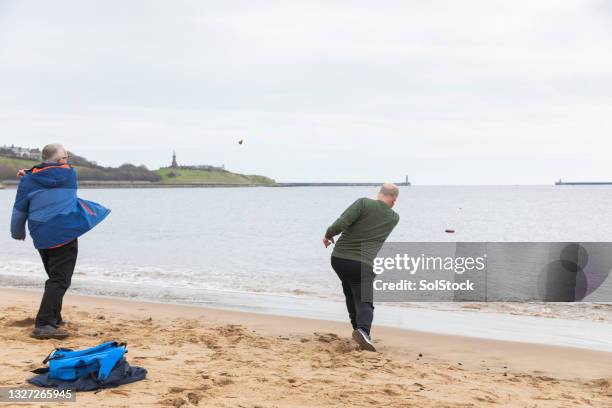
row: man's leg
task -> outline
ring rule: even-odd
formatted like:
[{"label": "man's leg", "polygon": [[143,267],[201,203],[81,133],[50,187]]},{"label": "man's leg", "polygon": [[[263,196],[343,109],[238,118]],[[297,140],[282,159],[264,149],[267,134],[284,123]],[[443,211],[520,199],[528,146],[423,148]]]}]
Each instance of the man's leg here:
[{"label": "man's leg", "polygon": [[354,330],[357,328],[356,317],[356,308],[355,301],[351,287],[351,283],[349,277],[352,272],[350,266],[346,264],[349,261],[331,256],[331,263],[332,267],[341,281],[344,295],[345,295],[346,306],[348,311],[351,324]]},{"label": "man's leg", "polygon": [[[40,250],[42,251],[39,251],[44,268],[48,278],[50,278],[49,269],[49,258],[48,251]],[[56,318],[57,323],[56,324],[58,327],[63,321],[60,313]],[[61,309],[61,304],[59,309],[60,311]]]},{"label": "man's leg", "polygon": [[57,324],[58,326],[64,322],[61,314],[63,303],[63,298],[66,291],[71,285],[71,280],[76,264],[78,253],[78,240],[76,239],[67,245],[71,246],[71,256],[73,256],[73,262],[71,267],[67,276],[66,284],[66,289],[62,295],[59,300],[59,306],[57,312]]},{"label": "man's leg", "polygon": [[[371,268],[364,264],[359,263],[359,270],[356,277],[351,284],[351,288],[356,307],[356,327],[365,331],[369,336],[373,320],[374,310],[373,302],[363,301],[363,288],[372,288],[374,273],[368,273]],[[365,268],[363,273],[362,275],[362,267]]]},{"label": "man's leg", "polygon": [[373,273],[368,273],[371,268],[364,269],[364,279],[362,282],[362,267],[367,268],[367,265],[361,263],[356,261],[334,258],[332,258],[332,264],[342,281],[351,320],[354,330],[352,336],[362,349],[372,351],[376,351],[369,334],[373,319],[373,313],[374,307],[372,302],[363,300],[362,289],[370,289],[373,281]]},{"label": "man's leg", "polygon": [[49,326],[57,327],[57,325],[61,320],[61,310],[63,297],[70,285],[72,276],[76,262],[78,251],[78,242],[75,240],[61,247],[53,249],[45,249],[40,251],[43,259],[43,264],[47,259],[47,271],[49,278],[45,284],[45,289],[38,314],[35,322],[36,327]]},{"label": "man's leg", "polygon": [[51,276],[49,270],[49,250],[43,249],[38,251],[39,252],[45,271],[48,277],[47,281],[45,283],[45,289],[36,319],[35,323],[35,327],[40,327],[49,325],[55,326],[55,314],[53,310],[53,305],[51,304],[52,296],[50,296],[51,285]]}]

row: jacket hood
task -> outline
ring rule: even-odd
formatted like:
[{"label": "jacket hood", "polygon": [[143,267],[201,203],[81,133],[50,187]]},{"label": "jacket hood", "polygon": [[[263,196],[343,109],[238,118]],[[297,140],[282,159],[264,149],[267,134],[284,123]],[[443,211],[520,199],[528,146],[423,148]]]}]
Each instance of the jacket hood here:
[{"label": "jacket hood", "polygon": [[68,183],[74,171],[70,165],[55,162],[51,163],[42,163],[32,168],[26,172],[35,182],[45,187],[60,187]]}]

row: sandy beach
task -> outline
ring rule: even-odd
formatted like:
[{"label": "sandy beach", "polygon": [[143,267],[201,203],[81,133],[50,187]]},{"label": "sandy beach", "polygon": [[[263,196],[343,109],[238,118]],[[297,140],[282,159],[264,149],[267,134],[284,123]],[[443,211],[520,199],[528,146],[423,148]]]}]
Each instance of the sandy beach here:
[{"label": "sandy beach", "polygon": [[376,326],[374,333],[379,353],[358,352],[350,339],[349,324],[185,306],[138,302],[117,299],[68,295],[64,302],[65,317],[74,336],[65,341],[41,341],[28,337],[41,293],[11,289],[0,289],[1,361],[0,382],[2,386],[23,387],[30,370],[40,366],[43,358],[56,346],[79,348],[91,346],[106,340],[119,340],[128,342],[130,364],[144,366],[150,373],[145,381],[96,393],[78,393],[76,406],[149,406],[288,407],[337,406],[452,407],[503,406],[508,407],[555,407],[612,406],[612,353],[587,350],[439,335]]}]

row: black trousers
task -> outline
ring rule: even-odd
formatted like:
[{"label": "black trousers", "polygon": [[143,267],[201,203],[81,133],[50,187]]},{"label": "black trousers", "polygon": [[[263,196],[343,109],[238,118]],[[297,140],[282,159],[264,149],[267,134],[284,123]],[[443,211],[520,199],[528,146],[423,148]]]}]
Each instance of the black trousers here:
[{"label": "black trousers", "polygon": [[366,302],[362,300],[362,285],[368,285],[372,288],[374,274],[365,274],[372,277],[362,282],[362,266],[372,269],[357,261],[339,258],[332,256],[331,261],[332,267],[342,282],[342,286],[350,319],[353,329],[364,329],[369,335],[372,323],[374,307],[372,302]]},{"label": "black trousers", "polygon": [[47,325],[56,327],[62,320],[61,312],[63,299],[65,293],[70,286],[72,277],[76,263],[78,252],[78,241],[76,240],[57,248],[39,250],[40,254],[48,279],[45,284],[45,289],[35,323],[36,328]]}]

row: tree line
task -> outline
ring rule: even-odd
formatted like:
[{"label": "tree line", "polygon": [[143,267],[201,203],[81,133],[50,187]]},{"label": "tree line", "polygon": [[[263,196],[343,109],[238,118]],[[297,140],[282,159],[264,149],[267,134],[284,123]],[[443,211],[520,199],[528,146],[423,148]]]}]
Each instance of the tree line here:
[{"label": "tree line", "polygon": [[[145,181],[156,182],[162,179],[156,172],[150,170],[144,165],[137,166],[132,164],[124,164],[118,167],[104,167],[75,154],[69,153],[69,163],[74,166],[80,180],[87,181]],[[22,159],[0,149],[0,156],[8,157],[16,160],[0,160],[0,180],[11,180],[16,178],[16,172],[22,168],[34,165],[34,162],[25,161]]]}]

